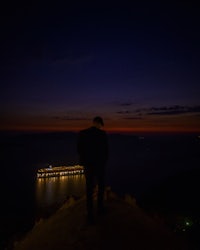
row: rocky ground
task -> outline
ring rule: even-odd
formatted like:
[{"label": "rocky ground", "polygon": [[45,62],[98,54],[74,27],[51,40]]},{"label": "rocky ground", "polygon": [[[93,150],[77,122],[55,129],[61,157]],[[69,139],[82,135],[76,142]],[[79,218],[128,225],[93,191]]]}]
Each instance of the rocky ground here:
[{"label": "rocky ground", "polygon": [[50,217],[39,221],[34,227],[21,241],[15,242],[14,250],[60,250],[64,249],[71,250],[77,250],[82,249],[86,250],[109,249],[115,249],[154,250],[189,250],[184,239],[178,237],[172,232],[158,219],[154,219],[149,216],[137,206],[135,199],[127,195],[122,199],[108,189],[106,193],[106,205],[107,211],[105,215],[95,215],[95,225],[88,225],[86,220],[85,197],[78,200],[76,200],[71,196],[64,205],[54,214]]}]

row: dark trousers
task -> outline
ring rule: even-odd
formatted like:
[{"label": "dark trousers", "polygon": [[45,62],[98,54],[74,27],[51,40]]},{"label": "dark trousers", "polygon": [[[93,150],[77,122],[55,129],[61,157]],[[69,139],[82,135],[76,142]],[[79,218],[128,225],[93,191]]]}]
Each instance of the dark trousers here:
[{"label": "dark trousers", "polygon": [[90,166],[86,166],[85,169],[86,187],[86,197],[87,211],[89,216],[92,216],[93,214],[93,196],[95,184],[97,184],[98,187],[97,202],[98,209],[99,211],[103,209],[104,203],[104,199],[105,181],[105,171],[104,166],[99,166],[95,167]]}]

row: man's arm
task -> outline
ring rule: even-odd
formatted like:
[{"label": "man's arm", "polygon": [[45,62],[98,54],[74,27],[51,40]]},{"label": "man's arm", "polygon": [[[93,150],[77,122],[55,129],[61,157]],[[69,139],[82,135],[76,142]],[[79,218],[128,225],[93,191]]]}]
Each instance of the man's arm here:
[{"label": "man's arm", "polygon": [[79,132],[77,140],[77,152],[79,155],[80,157],[82,150],[82,137],[81,132]]},{"label": "man's arm", "polygon": [[108,138],[106,133],[104,131],[104,144],[103,148],[104,146],[104,151],[105,161],[107,161],[109,156],[109,151]]}]

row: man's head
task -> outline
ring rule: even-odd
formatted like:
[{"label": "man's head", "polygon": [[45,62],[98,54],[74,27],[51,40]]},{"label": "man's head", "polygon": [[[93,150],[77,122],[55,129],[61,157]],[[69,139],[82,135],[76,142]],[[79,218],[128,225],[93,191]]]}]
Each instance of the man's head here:
[{"label": "man's head", "polygon": [[96,127],[100,129],[100,128],[104,126],[104,123],[102,118],[98,116],[97,116],[95,117],[94,117],[93,121],[93,125]]}]

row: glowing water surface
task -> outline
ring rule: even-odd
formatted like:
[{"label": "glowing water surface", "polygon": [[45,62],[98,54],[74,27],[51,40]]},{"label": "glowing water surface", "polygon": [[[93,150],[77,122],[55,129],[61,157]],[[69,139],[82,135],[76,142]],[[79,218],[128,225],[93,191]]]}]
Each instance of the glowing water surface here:
[{"label": "glowing water surface", "polygon": [[36,181],[36,204],[38,208],[44,207],[43,208],[52,206],[52,205],[61,203],[66,200],[67,197],[71,195],[80,197],[80,196],[84,195],[85,191],[85,178],[83,174],[79,174],[81,175],[62,176],[58,177],[42,178],[38,178]]}]

